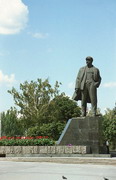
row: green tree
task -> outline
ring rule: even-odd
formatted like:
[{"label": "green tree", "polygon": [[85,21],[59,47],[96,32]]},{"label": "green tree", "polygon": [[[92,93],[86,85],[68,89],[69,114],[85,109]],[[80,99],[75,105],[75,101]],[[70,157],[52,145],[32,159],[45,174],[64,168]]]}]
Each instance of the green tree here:
[{"label": "green tree", "polygon": [[36,124],[40,124],[41,126],[42,120],[42,119],[45,115],[49,105],[50,101],[59,94],[59,89],[60,83],[56,82],[53,88],[52,87],[50,84],[48,79],[42,81],[42,79],[37,79],[37,81],[33,81],[29,82],[26,81],[22,84],[20,84],[20,89],[19,93],[14,87],[13,89],[8,91],[13,97],[16,105],[19,107],[19,111],[22,116],[21,115],[22,123],[24,123],[25,128],[27,129],[36,125]]},{"label": "green tree", "polygon": [[72,100],[67,96],[63,95],[59,95],[61,96],[56,96],[53,100],[52,102],[55,104],[56,108],[57,110],[58,108],[59,114],[59,121],[63,122],[67,122],[70,118],[75,117],[79,117],[81,114],[81,109],[78,107],[76,102]]},{"label": "green tree", "polygon": [[36,126],[28,129],[27,131],[27,135],[30,136],[35,136],[44,135],[52,137],[54,140],[58,140],[58,139],[64,128],[66,124],[66,123],[70,118],[80,116],[81,112],[79,107],[78,107],[76,102],[73,101],[66,96],[62,94],[62,95],[57,96],[52,100],[50,102],[46,109],[46,111],[43,111],[43,116],[41,113],[41,121],[43,122],[40,127],[39,124]]},{"label": "green tree", "polygon": [[2,136],[11,136],[22,135],[23,131],[23,129],[21,125],[20,119],[18,119],[17,114],[17,110],[14,108],[9,109],[11,110],[7,110],[6,114],[5,112],[1,113],[1,120],[2,134],[1,132]]},{"label": "green tree", "polygon": [[116,108],[112,109],[114,110],[107,109],[105,113],[103,123],[104,131],[104,135],[106,139],[107,140],[108,140],[112,148],[116,148]]},{"label": "green tree", "polygon": [[70,97],[64,96],[66,95],[62,93],[61,95],[58,95],[47,104],[45,104],[42,108],[42,110],[40,114],[39,113],[39,118],[42,126],[43,123],[47,124],[45,123],[59,122],[57,121],[64,123],[66,123],[70,118],[80,116],[81,112],[79,106],[78,108],[77,103],[70,99],[68,98]]},{"label": "green tree", "polygon": [[19,92],[14,88],[11,89],[13,90],[7,91],[13,96],[15,103],[19,108],[19,112],[21,115],[21,120],[22,124],[25,128],[25,135],[44,135],[44,134],[52,136],[55,140],[61,133],[62,129],[66,123],[70,118],[80,116],[80,108],[76,105],[78,104],[65,95],[65,93],[60,93],[59,89],[60,83],[56,82],[53,88],[47,79],[44,82],[40,79],[36,80],[38,81],[33,81],[29,82],[25,81],[23,84],[20,84],[20,92]]}]

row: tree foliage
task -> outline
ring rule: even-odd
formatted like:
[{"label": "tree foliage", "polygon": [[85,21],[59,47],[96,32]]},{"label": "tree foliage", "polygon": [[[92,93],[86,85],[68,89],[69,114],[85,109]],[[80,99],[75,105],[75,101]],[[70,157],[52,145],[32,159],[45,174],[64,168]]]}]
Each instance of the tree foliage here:
[{"label": "tree foliage", "polygon": [[60,138],[61,133],[63,130],[65,126],[65,123],[62,123],[58,121],[59,122],[55,122],[44,124],[41,126],[36,126],[28,129],[27,132],[27,136],[39,136],[37,135],[43,136],[47,136],[53,138],[54,140],[58,140],[59,136]]},{"label": "tree foliage", "polygon": [[35,127],[29,128],[27,131],[27,135],[30,136],[36,136],[41,135],[41,136],[45,135],[51,137],[56,140],[58,140],[58,139],[66,124],[66,123],[70,118],[80,116],[81,111],[80,110],[80,109],[75,102],[69,99],[69,97],[62,95],[55,97],[49,104],[46,109],[46,111],[43,111],[43,114],[41,114],[41,122],[44,122],[40,124],[42,125],[40,127],[39,124]]},{"label": "tree foliage", "polygon": [[23,128],[20,121],[17,116],[17,110],[14,108],[9,109],[11,110],[7,110],[6,114],[5,112],[1,113],[1,122],[2,132],[2,136],[11,136],[22,135],[23,131]]},{"label": "tree foliage", "polygon": [[81,110],[77,105],[77,103],[69,98],[68,96],[60,95],[61,96],[56,96],[53,100],[52,102],[55,104],[56,108],[57,110],[58,108],[59,114],[59,119],[62,123],[63,121],[66,122],[71,118],[74,117],[79,117],[81,114]]},{"label": "tree foliage", "polygon": [[30,136],[37,135],[45,135],[53,137],[56,140],[61,133],[65,124],[70,118],[80,116],[81,112],[80,113],[80,108],[78,107],[76,102],[75,102],[65,95],[65,93],[61,93],[60,94],[59,87],[61,83],[56,82],[53,88],[52,86],[51,86],[48,79],[42,81],[42,79],[37,79],[37,81],[33,81],[29,82],[26,81],[22,84],[20,84],[20,91],[17,91],[14,87],[13,89],[8,91],[13,97],[16,105],[17,105],[19,109],[19,113],[21,114],[21,120],[22,126],[26,127],[25,128],[25,135],[32,135]]},{"label": "tree foliage", "polygon": [[47,78],[45,81],[42,81],[42,79],[37,79],[37,81],[33,81],[29,82],[26,81],[22,84],[20,84],[20,92],[18,92],[14,87],[13,89],[8,91],[13,97],[16,105],[18,106],[20,110],[19,111],[22,116],[23,122],[25,122],[25,127],[26,125],[28,129],[29,126],[33,126],[37,123],[40,123],[41,125],[41,117],[43,116],[43,112],[46,112],[47,109],[51,99],[55,97],[59,94],[59,90],[58,90],[60,83],[56,82],[53,89]]},{"label": "tree foliage", "polygon": [[104,129],[104,133],[106,140],[108,140],[110,144],[113,148],[116,148],[116,109],[114,108],[113,110],[107,109],[105,114],[104,117],[103,125]]}]

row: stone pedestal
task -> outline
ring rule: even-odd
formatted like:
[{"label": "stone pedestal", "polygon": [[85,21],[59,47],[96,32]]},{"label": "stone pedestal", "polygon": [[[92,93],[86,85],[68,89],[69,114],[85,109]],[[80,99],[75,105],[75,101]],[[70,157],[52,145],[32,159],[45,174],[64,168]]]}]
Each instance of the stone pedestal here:
[{"label": "stone pedestal", "polygon": [[57,143],[59,144],[57,145],[70,145],[68,144],[75,145],[87,146],[90,148],[90,152],[88,153],[98,154],[102,153],[106,153],[106,149],[104,145],[102,144],[104,143],[102,129],[102,117],[76,117],[78,118],[73,118],[68,121],[65,128],[60,137]]}]

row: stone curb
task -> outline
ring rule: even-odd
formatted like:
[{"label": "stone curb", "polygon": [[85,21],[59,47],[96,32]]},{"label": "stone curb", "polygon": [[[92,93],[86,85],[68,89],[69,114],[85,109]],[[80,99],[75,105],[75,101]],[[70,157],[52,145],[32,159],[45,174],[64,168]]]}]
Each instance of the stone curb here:
[{"label": "stone curb", "polygon": [[70,157],[44,157],[46,158],[42,157],[8,157],[10,158],[6,157],[8,158],[0,158],[0,161],[8,161],[23,162],[42,162],[55,163],[70,164],[89,164],[87,163],[91,164],[106,165],[112,165],[116,166],[116,158],[100,158],[90,157],[92,158],[88,157],[74,157],[76,158],[72,157],[74,158]]}]

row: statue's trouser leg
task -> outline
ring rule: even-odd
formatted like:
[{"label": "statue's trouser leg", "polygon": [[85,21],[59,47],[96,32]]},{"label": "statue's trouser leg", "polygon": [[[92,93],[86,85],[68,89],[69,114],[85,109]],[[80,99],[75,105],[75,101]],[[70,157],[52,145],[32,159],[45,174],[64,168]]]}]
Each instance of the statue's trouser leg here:
[{"label": "statue's trouser leg", "polygon": [[90,99],[91,100],[92,112],[93,116],[97,115],[96,114],[97,106],[97,89],[94,85],[92,82],[88,88]]},{"label": "statue's trouser leg", "polygon": [[81,101],[82,115],[82,116],[86,116],[86,112],[87,104],[87,89],[85,87],[83,91],[81,91],[82,100]]}]

